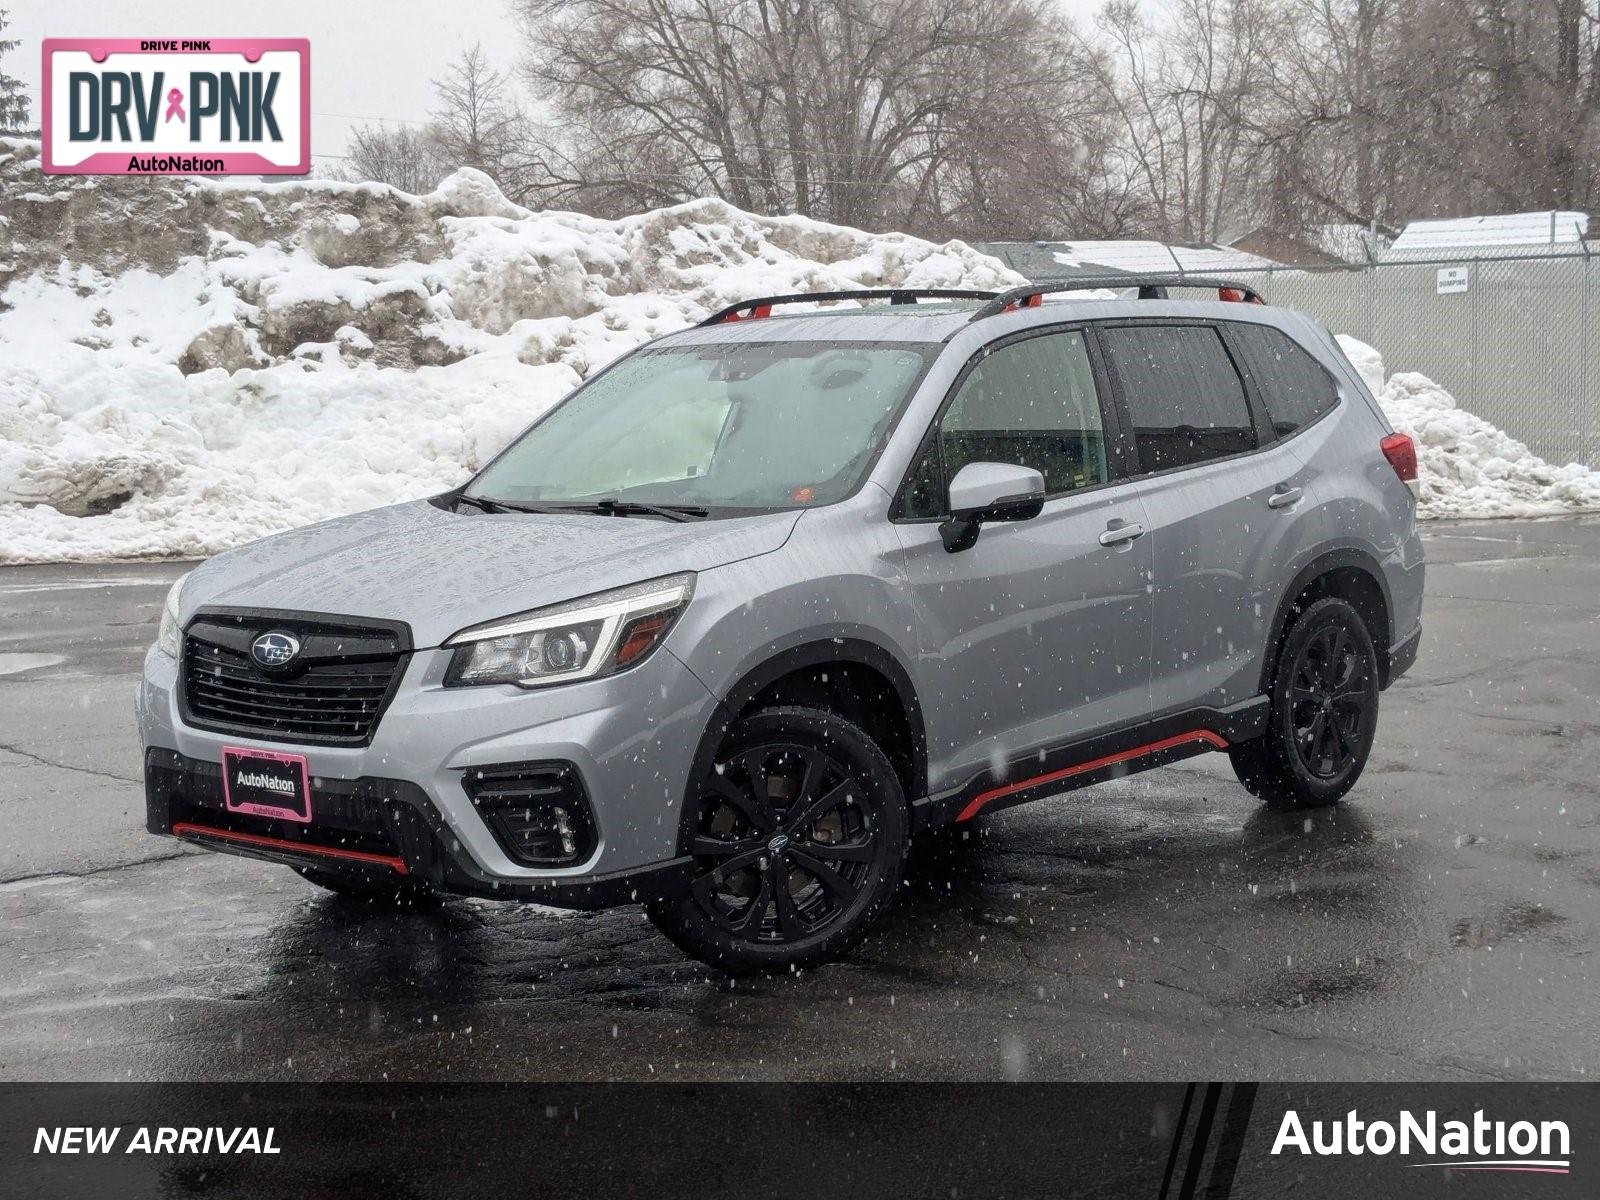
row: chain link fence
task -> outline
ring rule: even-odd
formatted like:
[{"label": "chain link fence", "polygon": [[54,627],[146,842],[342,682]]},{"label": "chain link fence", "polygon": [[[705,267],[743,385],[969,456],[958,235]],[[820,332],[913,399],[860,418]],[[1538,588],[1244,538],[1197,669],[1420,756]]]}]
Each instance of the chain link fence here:
[{"label": "chain link fence", "polygon": [[1218,272],[1250,278],[1270,303],[1301,309],[1319,318],[1335,332],[1355,336],[1381,351],[1387,371],[1420,371],[1451,392],[1463,408],[1497,425],[1555,464],[1578,462],[1600,466],[1600,255],[1531,256],[1382,263],[1344,269],[1269,268]]}]

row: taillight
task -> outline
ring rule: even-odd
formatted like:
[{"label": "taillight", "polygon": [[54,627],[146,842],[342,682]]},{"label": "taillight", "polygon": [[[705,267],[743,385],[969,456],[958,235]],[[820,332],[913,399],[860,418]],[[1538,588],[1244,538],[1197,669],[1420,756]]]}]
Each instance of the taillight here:
[{"label": "taillight", "polygon": [[1414,495],[1418,495],[1420,489],[1417,457],[1415,443],[1409,435],[1397,432],[1384,437],[1380,442],[1380,449],[1398,477],[1405,483]]}]

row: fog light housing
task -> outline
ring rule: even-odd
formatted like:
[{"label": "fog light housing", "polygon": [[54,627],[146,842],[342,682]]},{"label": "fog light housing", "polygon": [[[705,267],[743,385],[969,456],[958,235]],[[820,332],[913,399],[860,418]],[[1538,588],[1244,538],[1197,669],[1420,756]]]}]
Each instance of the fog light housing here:
[{"label": "fog light housing", "polygon": [[547,868],[571,867],[586,861],[593,853],[598,840],[588,798],[576,769],[569,763],[525,763],[468,769],[463,780],[464,788],[507,857],[522,865]]}]

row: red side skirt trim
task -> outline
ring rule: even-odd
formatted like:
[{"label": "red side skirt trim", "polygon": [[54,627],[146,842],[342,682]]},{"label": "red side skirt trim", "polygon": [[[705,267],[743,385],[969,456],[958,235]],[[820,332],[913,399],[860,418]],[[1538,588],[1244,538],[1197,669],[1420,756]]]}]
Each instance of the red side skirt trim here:
[{"label": "red side skirt trim", "polygon": [[173,824],[172,832],[175,837],[189,834],[277,850],[347,860],[388,867],[402,875],[408,874],[406,863],[399,857],[341,848],[322,846],[259,835],[213,828],[187,822]]},{"label": "red side skirt trim", "polygon": [[1211,731],[1197,730],[1174,736],[1149,744],[1008,784],[979,794],[958,814],[957,822],[969,820],[991,801],[1031,788],[1055,782],[1119,763],[1198,741],[1205,742],[1219,750],[1226,750],[1229,742]]}]

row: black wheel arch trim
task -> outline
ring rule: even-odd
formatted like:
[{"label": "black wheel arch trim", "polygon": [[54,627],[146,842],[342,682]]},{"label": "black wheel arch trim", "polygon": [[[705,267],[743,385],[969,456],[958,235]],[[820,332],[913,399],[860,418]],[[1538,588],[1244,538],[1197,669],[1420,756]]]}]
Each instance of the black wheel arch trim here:
[{"label": "black wheel arch trim", "polygon": [[1334,570],[1354,568],[1371,577],[1382,598],[1387,628],[1370,632],[1379,657],[1379,680],[1381,688],[1386,688],[1392,680],[1390,648],[1394,639],[1394,607],[1388,579],[1379,562],[1367,549],[1353,545],[1334,545],[1319,548],[1297,571],[1279,598],[1265,644],[1259,683],[1262,694],[1270,693],[1276,666],[1277,651],[1296,598],[1317,578]]},{"label": "black wheel arch trim", "polygon": [[828,637],[810,640],[772,653],[740,677],[717,703],[693,755],[680,813],[678,843],[680,854],[692,843],[697,782],[713,768],[718,748],[740,712],[767,687],[795,671],[836,663],[869,667],[888,679],[899,701],[910,733],[912,786],[907,796],[921,796],[927,789],[927,743],[922,709],[909,673],[892,651],[873,641],[852,637]]},{"label": "black wheel arch trim", "polygon": [[1420,622],[1412,633],[1389,649],[1388,653],[1389,661],[1387,683],[1392,683],[1410,669],[1414,664],[1418,655],[1422,634],[1422,627]]}]

